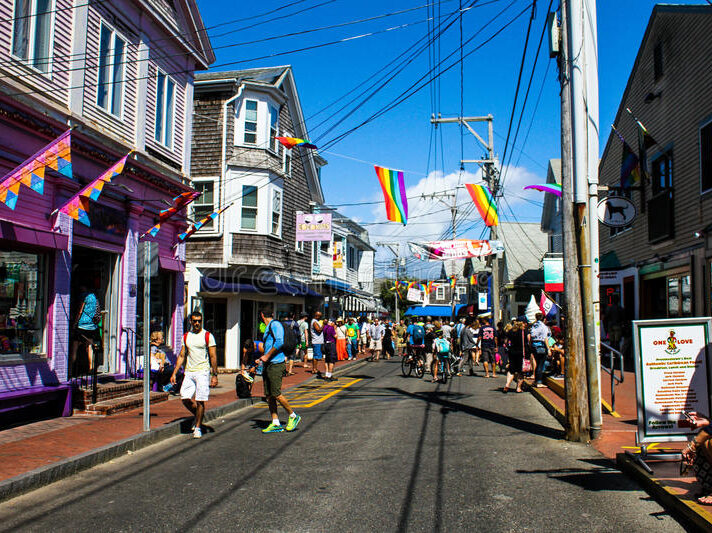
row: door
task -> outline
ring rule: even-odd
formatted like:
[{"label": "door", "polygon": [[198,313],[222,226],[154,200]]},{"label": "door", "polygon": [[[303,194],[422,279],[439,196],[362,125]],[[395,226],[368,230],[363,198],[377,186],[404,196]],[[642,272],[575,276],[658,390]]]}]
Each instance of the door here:
[{"label": "door", "polygon": [[225,367],[225,344],[227,321],[227,302],[223,299],[212,299],[206,298],[204,301],[204,328],[215,336],[217,355],[217,361],[218,367]]},{"label": "door", "polygon": [[[246,300],[241,300],[240,317],[239,327],[240,329],[240,341],[244,344],[245,340],[250,339],[255,340],[255,302],[251,300]],[[240,358],[242,353],[240,348]]]}]

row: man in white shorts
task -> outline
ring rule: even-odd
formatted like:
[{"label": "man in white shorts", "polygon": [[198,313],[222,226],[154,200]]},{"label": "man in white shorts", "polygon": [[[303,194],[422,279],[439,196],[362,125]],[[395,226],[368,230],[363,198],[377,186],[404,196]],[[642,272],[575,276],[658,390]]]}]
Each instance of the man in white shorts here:
[{"label": "man in white shorts", "polygon": [[378,319],[374,319],[373,323],[370,327],[369,331],[371,356],[372,360],[377,361],[379,360],[382,348],[382,342],[383,336],[385,332],[385,327],[381,324],[380,324]]},{"label": "man in white shorts", "polygon": [[180,390],[181,398],[185,406],[195,417],[193,429],[193,438],[202,438],[201,426],[206,404],[209,397],[209,388],[218,386],[216,342],[214,336],[202,328],[202,314],[196,310],[190,315],[191,331],[184,334],[182,347],[176,363],[175,369],[170,379],[171,383],[176,384],[176,374],[186,361],[184,379]]}]

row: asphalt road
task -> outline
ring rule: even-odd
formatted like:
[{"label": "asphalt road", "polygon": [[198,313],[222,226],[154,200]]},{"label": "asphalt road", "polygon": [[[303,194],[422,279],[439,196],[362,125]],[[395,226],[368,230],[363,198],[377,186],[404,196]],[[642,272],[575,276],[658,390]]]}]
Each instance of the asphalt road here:
[{"label": "asphalt road", "polygon": [[602,531],[621,532],[682,531],[681,526],[631,480],[610,467],[593,448],[565,442],[558,423],[528,394],[501,394],[502,379],[461,377],[442,385],[401,376],[398,361],[384,361],[360,367],[339,382],[359,381],[314,406],[300,410],[303,420],[296,432],[263,435],[259,430],[267,419],[267,410],[252,408],[213,423],[212,430],[199,441],[182,435],[0,505],[0,531],[246,531],[363,532],[418,531]]}]

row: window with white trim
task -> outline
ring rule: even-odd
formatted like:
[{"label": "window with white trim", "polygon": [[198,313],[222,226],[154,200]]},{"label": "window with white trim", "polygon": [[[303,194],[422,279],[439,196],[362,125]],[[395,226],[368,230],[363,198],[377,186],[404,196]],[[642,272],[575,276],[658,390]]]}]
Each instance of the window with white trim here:
[{"label": "window with white trim", "polygon": [[258,102],[255,100],[246,100],[245,103],[244,128],[244,144],[257,144],[258,113]]},{"label": "window with white trim", "polygon": [[96,101],[97,105],[114,116],[121,117],[122,113],[125,65],[125,61],[127,42],[113,30],[102,22],[100,31],[99,46],[99,56],[97,94]]},{"label": "window with white trim", "polygon": [[272,189],[271,208],[271,234],[280,237],[281,235],[282,203],[282,190]]},{"label": "window with white trim", "polygon": [[11,51],[13,56],[28,63],[32,67],[46,74],[50,72],[51,63],[52,35],[52,13],[54,9],[54,0],[14,0],[14,10]]},{"label": "window with white trim", "polygon": [[[195,181],[195,190],[202,193],[192,204],[193,212],[193,218],[196,223],[200,221],[214,212],[216,206],[215,201],[216,197],[215,192],[215,182],[212,180],[208,181]],[[202,226],[200,230],[214,230],[214,220],[211,220]]]},{"label": "window with white trim", "polygon": [[278,134],[279,110],[273,106],[269,106],[270,114],[270,121],[269,138],[268,145],[274,152],[278,152],[279,142],[276,138]]},{"label": "window with white trim", "polygon": [[463,296],[467,294],[467,287],[458,286],[457,288],[456,286],[456,297],[457,301],[460,301]]},{"label": "window with white trim", "polygon": [[296,241],[295,249],[297,252],[304,253],[304,241]]},{"label": "window with white trim", "polygon": [[445,298],[445,287],[443,286],[437,286],[436,289],[436,299],[439,300],[444,300]]},{"label": "window with white trim", "polygon": [[175,82],[164,72],[158,70],[156,82],[156,109],[155,132],[155,140],[161,144],[172,150],[173,149],[175,104]]},{"label": "window with white trim", "polygon": [[243,185],[242,190],[242,199],[241,222],[240,226],[242,230],[257,230],[258,198],[258,187],[251,185]]},{"label": "window with white trim", "polygon": [[284,148],[283,151],[283,171],[286,176],[291,176],[292,160],[292,150]]}]

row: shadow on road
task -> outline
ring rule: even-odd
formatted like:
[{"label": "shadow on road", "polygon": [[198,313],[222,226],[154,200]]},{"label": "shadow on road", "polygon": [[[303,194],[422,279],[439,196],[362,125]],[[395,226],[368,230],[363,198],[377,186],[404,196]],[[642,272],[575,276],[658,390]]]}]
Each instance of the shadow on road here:
[{"label": "shadow on road", "polygon": [[516,470],[517,474],[545,475],[549,478],[554,479],[575,485],[589,491],[625,491],[638,490],[624,474],[610,465],[606,460],[586,459],[578,461],[595,466],[591,470],[585,466],[578,468],[543,469],[529,470]]},{"label": "shadow on road", "polygon": [[508,427],[544,437],[558,440],[564,438],[564,431],[525,420],[518,419],[510,416],[448,400],[442,397],[449,393],[438,393],[437,391],[421,392],[412,393],[398,388],[391,388],[386,389],[394,392],[409,397],[430,403],[438,404],[450,410],[464,413],[493,422],[504,425]]}]

